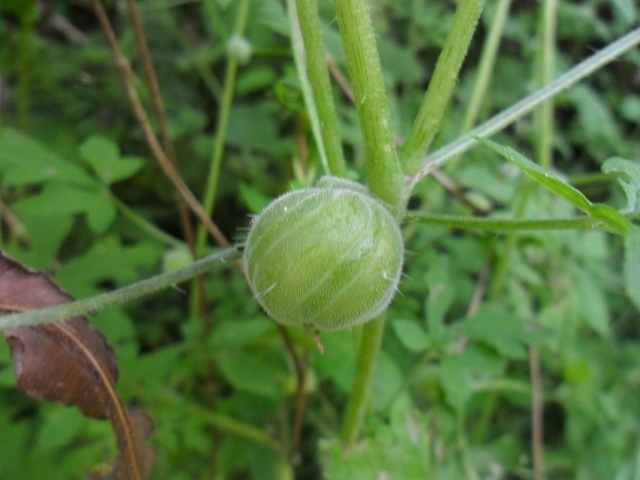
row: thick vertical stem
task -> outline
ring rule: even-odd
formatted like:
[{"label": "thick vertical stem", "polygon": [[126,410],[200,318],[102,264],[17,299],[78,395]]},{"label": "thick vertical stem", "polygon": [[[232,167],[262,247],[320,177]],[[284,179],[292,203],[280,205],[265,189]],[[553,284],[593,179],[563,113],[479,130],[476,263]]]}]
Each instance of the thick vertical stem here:
[{"label": "thick vertical stem", "polygon": [[340,176],[344,176],[346,169],[340,136],[338,130],[337,118],[327,65],[317,2],[316,0],[296,0],[299,21],[306,53],[308,73],[319,118],[322,138],[328,159],[330,173]]},{"label": "thick vertical stem", "polygon": [[461,129],[461,134],[467,131],[475,125],[492,76],[494,66],[507,17],[512,0],[500,0],[496,8],[496,11],[486,40],[483,48],[473,93],[465,114]]},{"label": "thick vertical stem", "polygon": [[[539,45],[537,63],[537,70],[539,74],[537,80],[538,85],[542,86],[550,83],[553,79],[554,73],[556,32],[556,14],[557,0],[545,0],[542,5],[538,34]],[[553,99],[549,99],[540,105],[534,114],[536,137],[536,154],[538,162],[547,169],[551,164],[553,149],[552,141],[553,127],[553,114],[554,110]]]},{"label": "thick vertical stem", "polygon": [[421,160],[436,134],[456,83],[459,71],[468,49],[476,25],[484,4],[484,0],[461,0],[454,16],[453,21],[420,110],[412,128],[400,152],[404,174],[413,175],[419,170]]},{"label": "thick vertical stem", "polygon": [[368,2],[364,0],[335,0],[335,6],[350,76],[353,84],[356,104],[366,152],[368,173],[368,184],[371,192],[383,200],[395,216],[400,217],[404,211],[406,199],[404,192],[403,177],[396,148],[381,66],[370,16]]},{"label": "thick vertical stem", "polygon": [[341,439],[347,447],[354,442],[358,434],[368,403],[368,399],[376,364],[382,341],[386,318],[386,312],[364,325],[358,353],[355,372],[341,430]]}]

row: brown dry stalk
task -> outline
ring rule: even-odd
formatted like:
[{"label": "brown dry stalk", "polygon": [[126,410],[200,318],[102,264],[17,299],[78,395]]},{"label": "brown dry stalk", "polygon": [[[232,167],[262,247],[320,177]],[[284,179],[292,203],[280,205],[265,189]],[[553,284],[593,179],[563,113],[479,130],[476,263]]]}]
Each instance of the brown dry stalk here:
[{"label": "brown dry stalk", "polygon": [[[140,52],[144,72],[149,88],[154,112],[157,119],[160,131],[160,136],[165,153],[173,165],[178,169],[177,155],[172,141],[158,80],[142,24],[137,4],[135,0],[128,0],[128,7],[131,21],[133,28],[137,46]],[[182,228],[189,246],[195,257],[195,239],[193,227],[191,220],[188,214],[188,209],[183,199],[177,194],[177,200]]]},{"label": "brown dry stalk", "polygon": [[531,439],[532,443],[532,458],[533,480],[543,480],[544,476],[543,449],[543,409],[542,386],[540,358],[537,347],[531,346],[529,350],[530,375],[531,383],[531,396],[532,400],[531,407],[532,435]]},{"label": "brown dry stalk", "polygon": [[184,182],[174,166],[165,153],[150,125],[147,115],[132,82],[132,72],[129,62],[121,53],[112,27],[104,8],[99,0],[92,0],[91,5],[101,25],[106,37],[114,59],[114,63],[124,87],[126,95],[131,105],[133,112],[141,127],[148,143],[161,168],[184,200],[198,218],[206,227],[213,238],[222,246],[226,248],[230,246],[229,242],[212,220],[211,220],[189,188]]}]

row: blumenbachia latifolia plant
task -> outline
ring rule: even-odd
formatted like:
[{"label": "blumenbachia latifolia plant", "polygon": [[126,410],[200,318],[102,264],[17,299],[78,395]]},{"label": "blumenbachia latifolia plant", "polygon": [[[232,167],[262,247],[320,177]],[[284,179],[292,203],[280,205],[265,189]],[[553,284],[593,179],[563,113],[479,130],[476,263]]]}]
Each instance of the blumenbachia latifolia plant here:
[{"label": "blumenbachia latifolia plant", "polygon": [[364,186],[355,182],[332,176],[324,176],[312,187],[293,191],[276,198],[253,222],[245,245],[244,258],[249,284],[256,299],[274,320],[285,325],[309,326],[318,331],[334,331],[351,327],[369,321],[381,313],[388,305],[396,292],[402,270],[404,251],[403,240],[396,220],[379,200],[372,196]]}]

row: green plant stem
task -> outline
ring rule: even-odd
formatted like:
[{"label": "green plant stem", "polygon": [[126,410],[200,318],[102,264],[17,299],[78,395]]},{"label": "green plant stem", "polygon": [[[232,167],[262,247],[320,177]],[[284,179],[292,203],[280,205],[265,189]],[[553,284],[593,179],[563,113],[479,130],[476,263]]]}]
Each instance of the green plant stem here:
[{"label": "green plant stem", "polygon": [[0,331],[10,329],[62,320],[80,315],[93,314],[108,307],[121,304],[134,299],[177,284],[209,271],[216,266],[238,256],[239,252],[234,247],[218,253],[212,254],[196,261],[185,267],[164,273],[121,288],[111,292],[72,302],[45,308],[0,316]]},{"label": "green plant stem", "polygon": [[[321,28],[318,5],[316,0],[296,0],[300,28],[304,42],[309,80],[312,88],[319,121],[322,139],[328,160],[329,170],[331,174],[342,176],[346,174],[346,169],[341,140],[338,129],[337,117],[326,60],[326,55]],[[292,39],[296,37],[292,33]]]},{"label": "green plant stem", "polygon": [[[203,201],[203,207],[206,213],[211,216],[213,210],[226,138],[229,120],[234,93],[237,71],[239,62],[235,56],[229,56],[226,68],[223,90],[222,99],[217,117],[218,121],[214,139],[214,145],[210,169]],[[242,36],[245,30],[248,16],[249,0],[242,0],[238,12],[234,31],[234,35]],[[205,245],[207,234],[205,227],[201,225],[198,230],[197,239],[197,250],[200,251]]]},{"label": "green plant stem", "polygon": [[295,0],[287,0],[287,7],[290,31],[290,36],[294,62],[299,80],[309,122],[314,139],[317,147],[321,165],[325,173],[330,173],[330,168],[325,144],[323,137],[320,118],[314,95],[314,90],[308,75],[305,57],[305,49]]},{"label": "green plant stem", "polygon": [[170,247],[186,247],[185,243],[168,234],[151,223],[142,217],[115,196],[110,195],[122,215],[133,224],[150,237]]},{"label": "green plant stem", "polygon": [[451,97],[463,61],[466,55],[485,0],[461,0],[455,14],[444,45],[418,115],[404,144],[400,150],[400,156],[404,173],[408,175],[414,174],[419,170],[422,157],[427,151],[439,128],[443,116]]},{"label": "green plant stem", "polygon": [[612,233],[617,233],[598,220],[590,217],[577,217],[553,219],[510,219],[430,214],[409,211],[404,217],[406,222],[415,221],[428,224],[444,225],[453,228],[474,229],[497,232],[514,232],[526,230],[553,230],[576,229],[600,229]]},{"label": "green plant stem", "polygon": [[491,80],[500,42],[512,0],[499,0],[493,20],[490,27],[489,33],[485,42],[479,64],[477,76],[472,94],[471,99],[465,113],[461,128],[459,133],[463,133],[471,129],[475,124],[477,119]]},{"label": "green plant stem", "polygon": [[187,411],[189,415],[220,430],[268,447],[278,452],[279,446],[267,432],[255,427],[214,412],[202,406],[189,402],[175,394],[163,393],[156,398],[161,402]]},{"label": "green plant stem", "polygon": [[401,217],[405,207],[407,196],[404,191],[403,178],[395,142],[380,61],[369,11],[370,7],[367,0],[338,0],[334,2],[349,72],[353,85],[355,100],[367,158],[368,184],[372,193],[384,201],[395,216]]},{"label": "green plant stem", "polygon": [[595,184],[604,183],[609,183],[615,180],[620,176],[616,173],[612,173],[594,172],[593,173],[589,173],[570,175],[568,179],[569,184],[575,187]]},{"label": "green plant stem", "polygon": [[463,153],[477,144],[476,137],[486,138],[501,130],[533,110],[543,102],[565,89],[578,82],[603,66],[617,58],[640,43],[640,27],[633,30],[572,68],[552,82],[534,92],[461,137],[422,159],[422,165],[418,171],[407,180],[407,186],[409,190],[421,179],[446,161]]},{"label": "green plant stem", "polygon": [[[540,86],[550,83],[554,77],[555,49],[556,12],[557,0],[545,0],[542,4],[542,13],[540,17],[538,36],[540,44],[536,70],[538,74],[537,82]],[[538,163],[545,168],[549,168],[552,162],[553,146],[553,118],[554,112],[553,99],[549,99],[541,104],[535,112],[534,118],[536,137],[536,154]]]},{"label": "green plant stem", "polygon": [[[544,476],[543,433],[543,402],[540,357],[537,347],[530,345],[529,356],[531,395],[531,445],[533,476],[534,480],[542,480]],[[556,18],[557,0],[543,0],[541,8],[538,33],[540,40],[539,54],[537,61],[538,81],[540,85],[548,84],[553,78],[556,50]],[[549,168],[552,163],[553,155],[553,124],[554,108],[553,99],[549,99],[541,104],[534,114],[534,130],[536,134],[536,154],[538,163],[544,168]]]},{"label": "green plant stem", "polygon": [[[496,267],[494,268],[493,277],[488,292],[489,299],[496,299],[501,292],[506,281],[508,271],[508,267],[511,257],[513,251],[516,247],[518,239],[517,232],[513,231],[509,235],[506,242],[506,247],[502,249],[501,255],[498,259]],[[514,215],[517,219],[524,213],[528,200],[536,185],[531,179],[526,178],[521,181],[520,196],[517,198],[514,210]]]},{"label": "green plant stem", "polygon": [[356,362],[356,367],[341,429],[341,439],[348,448],[356,439],[368,405],[368,399],[376,364],[382,341],[386,318],[386,312],[364,325]]}]

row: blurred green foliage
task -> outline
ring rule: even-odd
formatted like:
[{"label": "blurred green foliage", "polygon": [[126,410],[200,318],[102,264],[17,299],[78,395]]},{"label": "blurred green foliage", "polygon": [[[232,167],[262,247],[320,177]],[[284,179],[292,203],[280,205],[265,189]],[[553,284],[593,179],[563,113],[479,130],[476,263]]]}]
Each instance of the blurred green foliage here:
[{"label": "blurred green foliage", "polygon": [[[362,443],[345,457],[336,438],[354,369],[356,331],[322,335],[326,354],[318,354],[309,332],[290,330],[293,346],[307,362],[305,411],[299,448],[292,453],[296,368],[277,327],[259,310],[235,265],[227,265],[203,279],[213,327],[205,325],[189,284],[101,312],[91,320],[108,338],[119,356],[121,395],[151,413],[157,427],[151,441],[159,453],[151,479],[281,479],[295,470],[296,478],[373,479],[524,479],[531,478],[531,406],[529,349],[534,346],[541,355],[546,479],[631,479],[640,476],[640,230],[634,225],[625,240],[597,231],[521,232],[509,248],[506,236],[412,223],[404,226],[407,251],[405,277],[390,310]],[[55,0],[45,4],[17,1],[0,3],[0,107],[0,204],[2,249],[33,268],[45,269],[72,295],[83,298],[189,262],[172,188],[154,161],[128,105],[97,22],[90,11],[74,3]],[[241,242],[251,215],[291,185],[302,186],[320,172],[290,51],[287,17],[279,0],[251,1],[247,35],[254,56],[238,71],[214,218],[228,237]],[[141,0],[139,5],[155,64],[183,179],[198,196],[204,191],[226,62],[226,40],[231,37],[239,2],[228,0],[179,1]],[[585,208],[603,202],[637,215],[640,183],[640,53],[637,49],[555,99],[554,166],[570,179],[580,177]],[[4,479],[78,479],[114,460],[117,452],[107,423],[85,418],[74,409],[32,400],[17,391],[6,345],[0,344],[0,477]],[[450,1],[377,0],[372,11],[396,131],[400,138],[409,132],[454,12]],[[531,188],[520,172],[488,148],[476,148],[445,172],[463,196],[453,195],[431,176],[419,183],[409,206],[416,211],[472,215],[481,212],[513,217],[521,190]],[[632,0],[558,2],[558,74],[639,23],[639,8]],[[513,3],[479,120],[511,105],[534,88],[537,11],[535,2]],[[477,60],[498,2],[488,1],[436,144],[457,138],[476,77]],[[355,108],[336,84],[334,93],[351,176],[364,177],[364,161]],[[535,187],[523,213],[524,218],[557,218],[574,214],[572,204]],[[106,2],[123,51],[139,73],[140,60],[123,3]],[[536,134],[529,116],[495,137],[531,158]],[[327,48],[341,70],[347,72],[331,1],[320,1]],[[53,15],[69,20],[74,30],[56,28]],[[145,105],[151,102],[143,81],[136,84]],[[621,176],[621,187],[609,176],[602,182],[601,169]],[[502,265],[506,276],[500,284],[491,273]],[[477,309],[470,309],[476,291],[485,294]],[[561,181],[560,195],[574,193]]]}]

